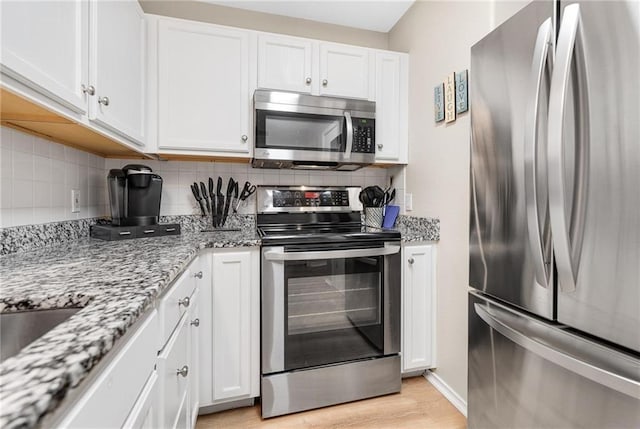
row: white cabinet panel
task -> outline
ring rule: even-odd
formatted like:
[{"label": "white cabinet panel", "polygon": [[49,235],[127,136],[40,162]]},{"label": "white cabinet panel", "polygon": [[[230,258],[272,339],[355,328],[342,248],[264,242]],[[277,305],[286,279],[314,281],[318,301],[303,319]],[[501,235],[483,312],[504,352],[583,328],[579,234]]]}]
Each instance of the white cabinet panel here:
[{"label": "white cabinet panel", "polygon": [[88,85],[88,35],[89,10],[88,3],[83,0],[71,0],[67,1],[44,1],[36,3],[29,1],[3,1],[1,7],[2,72],[30,86],[35,87],[41,92],[79,113],[85,113],[87,109],[87,100],[82,90],[82,85]]},{"label": "white cabinet panel", "polygon": [[314,80],[313,63],[312,59],[313,45],[311,41],[301,39],[262,34],[258,40],[258,84],[259,88],[276,89],[306,93],[311,93],[312,84]]},{"label": "white cabinet panel", "polygon": [[402,331],[402,371],[407,372],[435,367],[435,245],[413,245],[404,247],[403,305],[402,312],[403,316]]},{"label": "white cabinet panel", "polygon": [[123,428],[130,429],[154,429],[158,427],[157,418],[158,377],[156,371],[153,371],[143,390],[123,426]]},{"label": "white cabinet panel", "polygon": [[251,145],[250,119],[251,101],[249,73],[250,60],[249,55],[250,32],[179,20],[161,19],[158,24],[159,37],[158,42],[158,145],[160,149],[179,149],[243,153],[248,156]]},{"label": "white cabinet panel", "polygon": [[[185,314],[158,358],[157,368],[160,386],[160,391],[159,426],[165,428],[188,428],[188,402],[189,372],[189,314]],[[178,371],[185,371],[180,375]]]},{"label": "white cabinet panel", "polygon": [[370,49],[327,43],[320,43],[320,94],[325,95],[367,99],[369,98],[369,79]]},{"label": "white cabinet panel", "polygon": [[195,427],[196,422],[200,405],[199,396],[200,383],[202,375],[200,369],[201,367],[199,359],[200,355],[199,349],[200,345],[200,331],[201,327],[200,320],[200,303],[199,288],[196,288],[191,297],[191,306],[189,310],[190,348],[190,360],[189,367],[190,371],[189,378],[189,427]]},{"label": "white cabinet panel", "polygon": [[216,404],[231,399],[238,399],[259,396],[259,250],[250,250],[214,253],[213,258],[213,398]]},{"label": "white cabinet panel", "polygon": [[203,407],[212,405],[214,401],[213,396],[213,312],[212,279],[212,252],[204,249],[198,257],[199,269],[203,274],[203,278],[197,280],[200,296],[198,309],[200,324],[198,328],[198,335],[199,343],[198,347],[199,365],[198,370],[199,374],[199,398],[200,406]]},{"label": "white cabinet panel", "polygon": [[407,92],[408,78],[407,55],[403,54],[387,52],[377,52],[375,57],[376,65],[376,156],[376,160],[407,162],[408,142],[408,107]]},{"label": "white cabinet panel", "polygon": [[91,8],[91,81],[95,89],[95,95],[91,97],[90,118],[140,144],[144,144],[145,112],[146,59],[145,55],[146,37],[144,14],[138,2],[134,0],[126,1],[92,1]]}]

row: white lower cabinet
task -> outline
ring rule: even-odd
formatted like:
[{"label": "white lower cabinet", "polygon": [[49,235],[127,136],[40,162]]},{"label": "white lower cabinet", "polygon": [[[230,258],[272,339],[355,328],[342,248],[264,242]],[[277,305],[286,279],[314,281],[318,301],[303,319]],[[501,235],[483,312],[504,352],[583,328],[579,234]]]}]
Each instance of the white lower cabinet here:
[{"label": "white lower cabinet", "polygon": [[210,305],[211,311],[201,311],[202,316],[200,333],[201,347],[200,407],[204,407],[231,401],[251,398],[259,396],[260,365],[259,306],[260,297],[259,280],[259,251],[256,247],[245,250],[239,249],[222,249],[211,252],[212,266],[211,294],[203,293],[202,305]]},{"label": "white lower cabinet", "polygon": [[157,412],[158,378],[157,371],[154,370],[148,380],[143,390],[123,425],[124,428],[131,429],[153,429],[158,427]]},{"label": "white lower cabinet", "polygon": [[420,244],[418,245],[405,245],[403,251],[403,269],[402,312],[402,372],[406,373],[435,367],[435,312],[436,308],[435,295],[436,279],[435,275],[436,249],[434,244]]}]

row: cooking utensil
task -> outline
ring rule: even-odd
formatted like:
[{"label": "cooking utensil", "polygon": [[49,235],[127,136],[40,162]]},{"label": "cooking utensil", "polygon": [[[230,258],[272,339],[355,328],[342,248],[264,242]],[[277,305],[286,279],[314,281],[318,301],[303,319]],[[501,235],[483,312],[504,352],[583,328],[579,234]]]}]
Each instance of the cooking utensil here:
[{"label": "cooking utensil", "polygon": [[217,213],[217,200],[215,192],[215,187],[213,179],[210,176],[208,179],[208,187],[209,195],[211,202],[212,224],[215,228],[216,225],[217,219],[218,218]]},{"label": "cooking utensil", "polygon": [[222,193],[222,178],[218,176],[217,183],[217,191],[216,195],[217,199],[217,216],[216,227],[220,226],[222,222],[223,209],[224,203],[224,196]]},{"label": "cooking utensil", "polygon": [[229,178],[225,199],[224,213],[222,219],[222,226],[224,226],[226,222],[228,215],[232,197],[235,187],[237,196],[237,186],[233,178]]},{"label": "cooking utensil", "polygon": [[238,200],[234,208],[234,213],[237,213],[238,208],[241,202],[244,201],[256,191],[256,186],[247,181],[244,185],[242,192],[241,192]]},{"label": "cooking utensil", "polygon": [[200,182],[200,186],[201,194],[206,204],[207,212],[207,213],[211,213],[211,207],[209,202],[209,198],[207,193],[207,189],[204,183],[202,182]]},{"label": "cooking utensil", "polygon": [[202,201],[202,196],[201,198],[198,188],[198,186],[195,182],[191,187],[192,192],[194,196],[198,203],[199,203],[202,214],[202,216],[206,216],[206,210],[204,205]]},{"label": "cooking utensil", "polygon": [[384,204],[382,205],[386,206],[390,204],[395,198],[396,194],[396,190],[395,188],[390,191],[392,192],[386,191],[385,190]]}]

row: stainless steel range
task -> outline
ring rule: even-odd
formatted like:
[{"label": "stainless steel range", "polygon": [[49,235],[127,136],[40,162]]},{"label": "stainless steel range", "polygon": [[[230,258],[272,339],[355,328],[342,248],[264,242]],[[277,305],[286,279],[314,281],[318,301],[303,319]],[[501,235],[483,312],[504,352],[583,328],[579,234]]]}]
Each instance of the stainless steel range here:
[{"label": "stainless steel range", "polygon": [[361,205],[357,198],[360,188],[342,187],[267,187],[257,190],[258,212],[258,229],[263,241],[262,254],[261,308],[262,328],[262,417],[270,417],[401,391],[400,352],[400,301],[401,297],[400,234],[394,231],[366,231],[361,225]]}]

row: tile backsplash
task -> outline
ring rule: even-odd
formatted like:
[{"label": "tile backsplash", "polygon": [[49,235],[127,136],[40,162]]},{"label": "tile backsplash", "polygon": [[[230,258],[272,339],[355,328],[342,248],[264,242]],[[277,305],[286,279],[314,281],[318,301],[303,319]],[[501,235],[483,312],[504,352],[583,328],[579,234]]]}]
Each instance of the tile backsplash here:
[{"label": "tile backsplash", "polygon": [[[223,177],[223,192],[225,192],[229,177],[233,177],[242,187],[247,180],[256,185],[324,185],[359,186],[378,185],[385,188],[393,176],[395,188],[403,188],[404,184],[396,178],[395,169],[369,167],[351,172],[253,169],[250,164],[211,162],[107,159],[3,126],[0,131],[0,228],[106,216],[110,214],[109,210],[106,177],[110,169],[120,168],[129,163],[139,163],[147,165],[163,178],[161,216],[199,214],[199,208],[188,186],[194,182],[207,182],[208,178]],[[80,189],[80,213],[71,213],[71,189]],[[255,213],[255,203],[250,199],[248,203],[238,209],[241,214]],[[395,203],[399,204],[401,199],[397,197]]]}]

